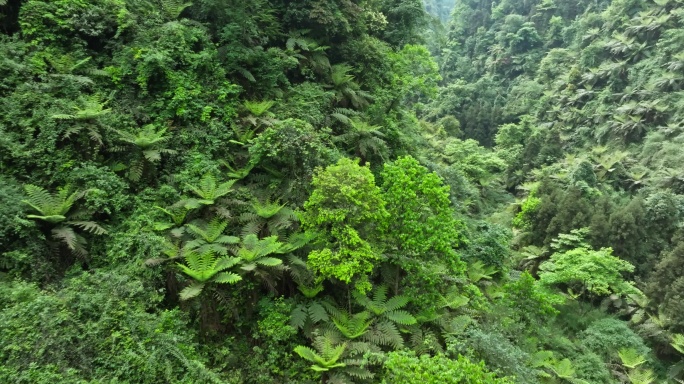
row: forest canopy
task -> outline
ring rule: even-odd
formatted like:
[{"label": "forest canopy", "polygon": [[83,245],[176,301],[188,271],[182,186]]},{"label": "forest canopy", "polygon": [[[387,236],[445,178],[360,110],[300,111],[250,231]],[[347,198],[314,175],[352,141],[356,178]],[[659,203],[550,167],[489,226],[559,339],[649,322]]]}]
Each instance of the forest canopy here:
[{"label": "forest canopy", "polygon": [[7,383],[606,383],[678,383],[684,376],[684,141],[684,3],[678,0],[606,0],[567,2],[556,0],[251,0],[0,0],[0,382]]}]

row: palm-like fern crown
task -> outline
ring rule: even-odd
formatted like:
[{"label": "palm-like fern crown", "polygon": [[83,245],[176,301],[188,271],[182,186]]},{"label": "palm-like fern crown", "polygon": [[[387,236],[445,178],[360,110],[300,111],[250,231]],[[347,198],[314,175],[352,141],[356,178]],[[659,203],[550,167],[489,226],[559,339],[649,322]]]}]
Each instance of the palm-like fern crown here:
[{"label": "palm-like fern crown", "polygon": [[628,373],[627,375],[631,384],[650,384],[655,383],[655,379],[656,379],[655,375],[653,371],[649,369],[643,370],[637,369]]},{"label": "palm-like fern crown", "polygon": [[372,125],[367,122],[363,120],[355,117],[352,121],[352,129],[356,132],[361,136],[365,137],[376,136],[385,138],[385,134],[380,131],[382,127],[380,126]]},{"label": "palm-like fern crown", "polygon": [[623,365],[626,367],[633,369],[646,362],[646,358],[642,355],[638,353],[635,349],[631,348],[622,349],[617,352]]},{"label": "palm-like fern crown", "polygon": [[231,180],[219,184],[215,176],[207,173],[200,181],[199,185],[196,186],[188,184],[186,185],[194,194],[203,199],[200,203],[207,204],[214,204],[215,200],[226,195],[232,191],[232,187],[236,180]]},{"label": "palm-like fern crown", "polygon": [[189,233],[197,237],[197,238],[186,243],[184,248],[187,250],[196,250],[200,252],[212,251],[220,255],[226,255],[228,251],[228,245],[239,243],[240,239],[234,236],[230,236],[223,233],[229,222],[220,219],[219,217],[216,217],[208,223],[196,224],[188,224],[186,227]]},{"label": "palm-like fern crown", "polygon": [[181,0],[161,0],[161,8],[164,17],[168,20],[173,20],[178,19],[183,10],[193,5],[191,2],[185,2]]},{"label": "palm-like fern crown", "polygon": [[203,223],[199,225],[192,224],[188,224],[187,227],[189,232],[199,237],[203,240],[208,243],[213,243],[218,241],[222,236],[223,238],[223,233],[229,222],[222,220],[218,217],[214,217],[209,223]]},{"label": "palm-like fern crown", "polygon": [[257,200],[251,204],[252,212],[246,212],[240,215],[240,220],[245,224],[242,231],[242,235],[246,236],[250,234],[259,234],[266,227],[269,235],[279,235],[281,231],[290,227],[297,219],[293,211],[282,204],[270,201],[262,202]]},{"label": "palm-like fern crown", "polygon": [[[284,245],[283,243],[279,242],[277,236],[270,236],[260,240],[255,234],[251,234],[244,237],[243,239],[241,248],[237,252],[238,257],[248,262],[263,260],[267,256],[276,253],[282,253],[281,251]],[[282,260],[278,260],[278,264],[282,263]]]},{"label": "palm-like fern crown", "polygon": [[72,120],[89,120],[96,119],[109,113],[111,113],[111,109],[107,108],[104,108],[108,101],[100,102],[99,96],[91,96],[83,99],[81,102],[83,106],[73,106],[74,112],[71,114],[56,114],[51,117],[55,119]]},{"label": "palm-like fern crown", "polygon": [[244,106],[250,114],[256,117],[260,117],[263,115],[272,115],[268,111],[275,105],[275,101],[267,100],[265,101],[245,101]]},{"label": "palm-like fern crown", "polygon": [[71,193],[68,187],[61,188],[55,193],[51,193],[43,188],[29,184],[24,186],[28,199],[23,201],[41,215],[28,215],[29,218],[42,220],[53,223],[58,223],[66,220],[66,215],[76,201],[85,194],[78,191]]},{"label": "palm-like fern crown", "polygon": [[332,369],[346,366],[346,364],[339,362],[340,359],[344,353],[347,346],[346,342],[335,346],[333,342],[334,339],[331,335],[325,334],[324,335],[315,337],[313,344],[316,350],[310,348],[305,346],[297,346],[294,350],[299,356],[313,363],[311,367],[314,371],[323,372],[328,371]]},{"label": "palm-like fern crown", "polygon": [[366,157],[370,154],[376,154],[384,157],[388,150],[387,144],[384,140],[385,136],[380,127],[372,125],[358,118],[354,118],[349,120],[351,126],[349,130],[341,135],[337,136],[334,140],[348,145],[352,149],[356,149],[362,156]]},{"label": "palm-like fern crown", "polygon": [[219,260],[213,252],[198,253],[190,251],[184,254],[186,265],[177,262],[178,267],[186,274],[198,282],[205,282],[211,279],[216,274],[222,270],[218,268]]},{"label": "palm-like fern crown", "polygon": [[183,289],[180,293],[181,300],[186,300],[195,297],[201,293],[206,283],[211,282],[226,284],[234,284],[242,280],[242,277],[232,272],[223,272],[236,265],[240,260],[235,257],[229,257],[217,258],[214,252],[210,251],[201,253],[193,251],[187,251],[184,255],[186,265],[177,262],[177,265],[183,273],[195,280],[191,285]]},{"label": "palm-like fern crown", "polygon": [[260,217],[265,219],[269,219],[273,217],[279,213],[285,208],[285,204],[278,204],[277,202],[273,202],[267,201],[263,203],[259,201],[255,201],[252,205],[252,207],[256,215]]},{"label": "palm-like fern crown", "polygon": [[165,208],[157,206],[153,207],[163,212],[170,220],[171,218],[171,223],[163,222],[155,223],[155,230],[165,230],[175,226],[179,227],[184,223],[187,215],[189,211],[189,209],[183,206],[174,205],[168,208]]},{"label": "palm-like fern crown", "polygon": [[344,311],[339,311],[332,314],[332,321],[339,332],[349,339],[355,339],[365,335],[374,320],[369,312],[365,311],[351,315],[350,315]]},{"label": "palm-like fern crown", "polygon": [[211,280],[221,283],[231,282],[232,283],[241,279],[237,275],[230,273],[235,279],[228,279],[220,276],[220,272],[224,271],[234,266],[239,262],[239,258],[230,257],[217,258],[215,254],[210,251],[202,253],[191,251],[184,253],[184,258],[187,265],[176,263],[181,271],[198,282],[203,283],[207,282]]},{"label": "palm-like fern crown", "polygon": [[139,131],[134,134],[129,132],[117,130],[120,140],[133,145],[143,150],[152,148],[153,147],[168,140],[169,136],[165,136],[167,129],[165,127],[158,130],[154,124],[148,124]]},{"label": "palm-like fern crown", "polygon": [[340,87],[353,82],[354,80],[354,76],[350,74],[352,67],[347,64],[338,64],[332,66],[331,75],[331,80],[335,88]]},{"label": "palm-like fern crown", "polygon": [[387,286],[380,285],[375,288],[372,293],[372,299],[357,291],[353,293],[355,300],[362,306],[376,316],[385,318],[393,322],[403,325],[411,325],[417,323],[417,319],[406,311],[401,309],[407,305],[410,300],[408,297],[397,295],[387,300]]}]

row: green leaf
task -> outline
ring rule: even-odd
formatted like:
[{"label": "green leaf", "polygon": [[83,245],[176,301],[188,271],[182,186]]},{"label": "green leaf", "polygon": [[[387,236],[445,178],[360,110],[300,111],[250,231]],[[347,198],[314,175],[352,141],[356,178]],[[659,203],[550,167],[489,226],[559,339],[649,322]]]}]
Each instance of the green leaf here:
[{"label": "green leaf", "polygon": [[190,285],[184,288],[179,294],[180,300],[185,301],[195,297],[199,295],[202,291],[205,285],[206,284],[200,283],[195,282]]},{"label": "green leaf", "polygon": [[212,281],[218,283],[234,284],[242,280],[241,276],[231,272],[224,272],[217,274]]},{"label": "green leaf", "polygon": [[393,311],[385,312],[385,316],[390,320],[396,323],[404,325],[412,325],[417,323],[417,319],[406,311],[402,310],[395,310]]},{"label": "green leaf", "polygon": [[277,258],[269,257],[263,257],[255,260],[256,263],[264,266],[273,267],[277,266],[282,264],[282,260]]}]

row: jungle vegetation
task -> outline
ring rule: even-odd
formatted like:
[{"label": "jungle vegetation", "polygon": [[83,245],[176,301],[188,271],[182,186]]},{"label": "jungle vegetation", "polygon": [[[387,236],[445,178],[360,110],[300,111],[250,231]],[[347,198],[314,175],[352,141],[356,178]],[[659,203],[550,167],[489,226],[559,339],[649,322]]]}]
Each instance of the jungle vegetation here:
[{"label": "jungle vegetation", "polygon": [[684,149],[684,3],[680,0],[250,0],[0,0],[0,383],[566,383],[619,384],[681,383],[684,378]]}]

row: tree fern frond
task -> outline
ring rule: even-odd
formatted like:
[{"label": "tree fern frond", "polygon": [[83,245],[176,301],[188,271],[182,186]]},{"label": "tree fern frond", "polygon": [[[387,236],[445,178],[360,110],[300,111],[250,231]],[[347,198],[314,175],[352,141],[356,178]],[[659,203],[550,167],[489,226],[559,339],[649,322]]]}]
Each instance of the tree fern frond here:
[{"label": "tree fern frond", "polygon": [[240,259],[236,257],[223,257],[217,261],[215,266],[214,268],[219,271],[223,271],[236,265],[240,262]]},{"label": "tree fern frond", "polygon": [[369,380],[373,378],[374,374],[367,369],[359,367],[355,367],[349,366],[349,363],[345,360],[344,362],[347,366],[344,371],[344,373],[350,376],[365,380]]},{"label": "tree fern frond", "polygon": [[364,311],[350,316],[343,312],[337,316],[333,316],[332,320],[336,328],[346,337],[350,339],[354,339],[360,337],[366,333],[373,321],[369,313]]},{"label": "tree fern frond", "polygon": [[311,362],[315,362],[318,357],[318,355],[316,351],[306,346],[299,346],[295,347],[294,352],[298,354],[298,355],[306,360]]},{"label": "tree fern frond", "polygon": [[107,230],[95,222],[89,221],[69,221],[65,223],[79,227],[87,232],[92,233],[96,235],[100,235],[107,234]]},{"label": "tree fern frond", "polygon": [[307,309],[307,313],[309,317],[313,323],[324,322],[329,320],[328,314],[323,306],[317,301],[313,301],[308,305]]},{"label": "tree fern frond", "polygon": [[142,151],[143,155],[145,159],[152,163],[154,163],[161,160],[161,154],[159,150],[151,149],[147,150]]},{"label": "tree fern frond", "polygon": [[653,371],[649,369],[641,370],[643,369],[635,369],[628,373],[627,375],[629,379],[631,384],[651,384],[655,382],[656,377]]},{"label": "tree fern frond", "polygon": [[83,257],[87,256],[87,252],[85,248],[86,244],[87,244],[85,239],[77,234],[71,227],[61,226],[53,229],[52,230],[53,237],[60,240],[75,254]]},{"label": "tree fern frond", "polygon": [[625,349],[621,349],[617,352],[620,358],[623,365],[629,368],[633,369],[646,362],[646,358],[640,354],[633,348],[627,348]]},{"label": "tree fern frond", "polygon": [[391,346],[397,349],[403,348],[404,341],[395,324],[389,321],[380,321],[364,335],[364,338],[375,344],[380,345]]},{"label": "tree fern frond", "polygon": [[383,305],[385,311],[393,311],[402,308],[408,304],[410,300],[408,297],[398,295],[393,297],[388,300]]},{"label": "tree fern frond", "polygon": [[242,277],[237,274],[230,272],[221,272],[216,275],[212,281],[217,283],[228,284],[234,284],[242,280]]},{"label": "tree fern frond", "polygon": [[247,223],[242,227],[241,234],[243,238],[248,236],[251,235],[258,235],[261,231],[263,227],[263,223],[262,223],[258,221],[252,221]]},{"label": "tree fern frond", "polygon": [[403,325],[412,325],[417,323],[416,318],[406,311],[402,310],[393,310],[391,311],[387,311],[384,315],[390,320],[395,323]]},{"label": "tree fern frond", "polygon": [[142,177],[142,176],[144,169],[144,163],[140,160],[134,160],[131,164],[129,168],[128,176],[130,180],[134,182],[138,182]]},{"label": "tree fern frond", "polygon": [[297,287],[300,292],[307,298],[312,298],[314,297],[324,289],[322,284],[318,284],[313,287],[310,287],[303,284],[298,284]]},{"label": "tree fern frond", "polygon": [[237,70],[244,78],[253,83],[256,82],[256,79],[251,72],[246,69],[242,67],[238,67]]},{"label": "tree fern frond", "polygon": [[268,114],[269,109],[275,105],[275,102],[271,100],[267,100],[265,101],[244,101],[243,105],[253,116],[259,117],[263,115]]},{"label": "tree fern frond", "polygon": [[192,284],[184,288],[179,294],[180,300],[182,301],[186,301],[192,298],[196,297],[201,293],[204,288],[205,284],[203,283],[193,282]]},{"label": "tree fern frond", "polygon": [[279,265],[282,264],[282,260],[277,258],[269,257],[263,257],[256,260],[255,261],[257,264],[269,267],[274,267]]},{"label": "tree fern frond", "polygon": [[294,307],[290,315],[290,319],[289,324],[297,329],[303,329],[306,324],[309,317],[308,309],[306,303],[300,303]]}]

